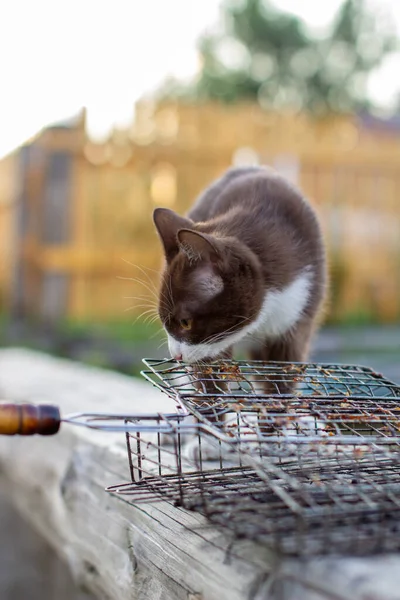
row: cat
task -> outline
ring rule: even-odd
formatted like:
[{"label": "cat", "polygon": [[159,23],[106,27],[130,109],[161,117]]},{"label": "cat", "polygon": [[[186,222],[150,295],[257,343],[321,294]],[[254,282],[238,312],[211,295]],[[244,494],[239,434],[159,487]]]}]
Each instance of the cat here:
[{"label": "cat", "polygon": [[[326,254],[320,225],[314,210],[302,194],[270,167],[242,167],[230,169],[200,195],[185,217],[167,208],[156,208],[152,216],[162,244],[166,261],[162,278],[159,302],[159,315],[167,334],[171,357],[189,363],[231,357],[235,344],[248,339],[250,358],[254,360],[300,362],[307,360],[310,344],[324,302],[327,283]],[[288,384],[278,382],[279,391],[283,393]]]},{"label": "cat", "polygon": [[[326,293],[327,283],[326,254],[320,225],[314,210],[301,193],[270,167],[244,167],[230,169],[200,195],[185,217],[167,208],[156,208],[153,214],[154,223],[162,243],[165,259],[159,298],[159,316],[167,334],[171,358],[192,364],[196,375],[202,375],[202,362],[231,358],[236,344],[246,340],[250,359],[268,361],[302,362],[307,360],[312,337],[318,323]],[[195,439],[185,442],[184,455],[197,469],[202,467],[202,460],[230,461],[235,447],[225,444],[223,454],[210,437],[208,444]],[[296,385],[289,375],[275,375],[269,378],[263,377],[263,394],[292,394]],[[227,384],[209,371],[202,384],[201,391],[218,397]],[[275,434],[276,426],[272,427],[265,412],[250,427],[259,435]],[[214,407],[202,416],[223,429],[227,416]]]}]

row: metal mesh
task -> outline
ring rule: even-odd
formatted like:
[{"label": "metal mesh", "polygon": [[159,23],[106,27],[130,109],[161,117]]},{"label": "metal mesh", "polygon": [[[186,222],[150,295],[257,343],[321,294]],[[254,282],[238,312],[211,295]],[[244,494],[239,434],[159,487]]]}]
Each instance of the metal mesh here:
[{"label": "metal mesh", "polygon": [[181,503],[187,492],[179,487],[187,487],[186,479],[189,475],[192,482],[204,477],[208,470],[222,470],[233,463],[241,464],[240,453],[233,451],[214,436],[212,428],[205,425],[193,423],[187,415],[147,415],[142,419],[138,415],[134,420],[126,419],[127,427],[132,429],[132,423],[137,431],[126,431],[126,438],[131,479],[137,486],[130,483],[112,487],[113,491],[120,490],[135,496],[135,502],[164,499],[168,498]]},{"label": "metal mesh", "polygon": [[[161,389],[176,399],[184,414],[154,417],[150,431],[148,418],[142,429],[139,420],[135,419],[135,430],[126,433],[132,483],[111,487],[109,491],[127,496],[134,502],[155,500],[160,498],[203,514],[214,524],[233,534],[234,538],[245,538],[261,542],[278,551],[293,555],[332,553],[365,554],[399,549],[400,473],[400,388],[369,369],[355,366],[270,364],[241,362],[203,365],[200,372],[180,363],[146,360],[148,370],[143,374]],[[266,380],[273,392],[255,391]],[[297,390],[289,389],[292,383],[297,385]]]},{"label": "metal mesh", "polygon": [[[399,455],[371,446],[356,458],[351,450],[330,457],[317,455],[306,461],[295,460],[284,462],[264,458],[259,465],[236,445],[228,445],[213,436],[209,429],[186,423],[188,417],[177,416],[166,419],[172,428],[165,434],[165,417],[156,416],[153,423],[158,421],[164,432],[147,431],[127,432],[127,439],[132,482],[110,487],[108,491],[123,495],[133,503],[165,500],[179,506],[202,513],[212,523],[233,534],[234,538],[245,538],[260,542],[277,551],[291,555],[305,555],[335,553],[367,554],[373,552],[392,551],[400,549],[400,466]],[[136,426],[140,427],[140,419],[135,419]]]},{"label": "metal mesh", "polygon": [[[400,548],[399,536],[400,528],[399,484],[395,483],[380,485],[387,474],[398,481],[399,465],[392,462],[377,464],[373,461],[357,465],[358,477],[354,474],[354,465],[340,468],[340,474],[336,472],[338,465],[321,465],[308,473],[297,471],[298,467],[270,475],[270,481],[260,480],[257,473],[251,471],[222,474],[220,483],[214,475],[211,485],[203,489],[197,498],[187,499],[187,507],[202,511],[210,521],[232,532],[236,538],[246,538],[261,542],[283,553],[302,555],[338,553],[367,554],[373,552],[392,551]],[[298,486],[300,480],[304,485]]]},{"label": "metal mesh", "polygon": [[[149,369],[143,372],[145,377],[203,422],[212,424],[216,434],[229,443],[240,443],[242,451],[245,444],[260,455],[285,456],[294,452],[298,453],[321,452],[323,447],[334,447],[339,452],[342,445],[359,445],[364,442],[398,446],[400,439],[400,387],[370,369],[358,366],[248,362],[243,361],[200,366],[196,369],[173,361],[158,361],[144,360]],[[267,383],[269,391],[265,392],[262,388]]]},{"label": "metal mesh", "polygon": [[[144,364],[149,368],[141,372],[145,377],[162,390],[173,397],[178,397],[188,402],[195,402],[198,408],[207,408],[209,402],[213,402],[220,392],[225,400],[229,400],[229,396],[266,398],[285,397],[294,395],[282,392],[282,384],[296,384],[296,396],[352,397],[356,396],[372,398],[399,398],[400,387],[372,369],[356,365],[305,363],[288,363],[253,361],[225,361],[199,365],[194,367],[171,359],[166,360],[144,359]],[[272,387],[266,394],[256,388],[266,382]],[[222,385],[229,384],[228,389]]]}]

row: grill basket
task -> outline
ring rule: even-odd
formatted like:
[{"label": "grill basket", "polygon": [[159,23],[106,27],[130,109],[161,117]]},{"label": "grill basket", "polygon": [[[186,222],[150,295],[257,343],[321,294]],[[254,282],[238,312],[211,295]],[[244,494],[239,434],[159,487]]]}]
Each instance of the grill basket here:
[{"label": "grill basket", "polygon": [[[129,496],[132,502],[166,500],[184,508],[202,513],[214,524],[232,533],[235,539],[246,538],[260,542],[280,552],[292,555],[336,553],[366,554],[374,552],[399,550],[400,546],[400,463],[399,459],[400,425],[400,388],[370,369],[356,366],[246,362],[226,362],[215,365],[203,365],[197,370],[177,362],[145,360],[144,377],[177,401],[177,413],[173,415],[153,415],[135,419],[139,431],[126,434],[132,482],[110,488],[112,492]],[[263,381],[267,381],[270,392],[258,391]]]}]

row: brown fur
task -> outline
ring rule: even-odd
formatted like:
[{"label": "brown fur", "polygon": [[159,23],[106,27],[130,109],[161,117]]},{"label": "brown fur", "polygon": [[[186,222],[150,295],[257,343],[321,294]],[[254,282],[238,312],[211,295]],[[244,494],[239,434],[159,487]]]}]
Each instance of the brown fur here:
[{"label": "brown fur", "polygon": [[[251,358],[272,361],[306,361],[310,342],[326,288],[325,252],[320,229],[314,210],[298,191],[268,168],[251,167],[230,170],[201,194],[185,218],[168,209],[155,209],[154,221],[164,247],[166,265],[163,275],[160,295],[159,314],[165,328],[175,339],[192,345],[202,343],[237,331],[256,318],[268,289],[281,290],[291,283],[308,265],[312,268],[313,276],[309,299],[302,314],[294,326],[282,336],[266,340],[251,351]],[[183,319],[192,319],[191,330],[184,330],[179,322]],[[221,292],[209,298],[207,289],[218,289],[219,284],[224,285]],[[285,385],[281,384],[281,391],[285,391]]]}]

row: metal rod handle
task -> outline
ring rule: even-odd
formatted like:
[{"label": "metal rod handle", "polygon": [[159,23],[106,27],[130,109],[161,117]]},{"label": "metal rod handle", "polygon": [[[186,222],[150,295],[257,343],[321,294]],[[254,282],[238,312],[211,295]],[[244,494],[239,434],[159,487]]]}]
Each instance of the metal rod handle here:
[{"label": "metal rod handle", "polygon": [[12,403],[4,402],[0,401],[0,435],[22,435],[26,436],[35,434],[44,435],[52,435],[58,432],[60,426],[61,420],[60,412],[57,406],[44,404],[40,405]]}]

